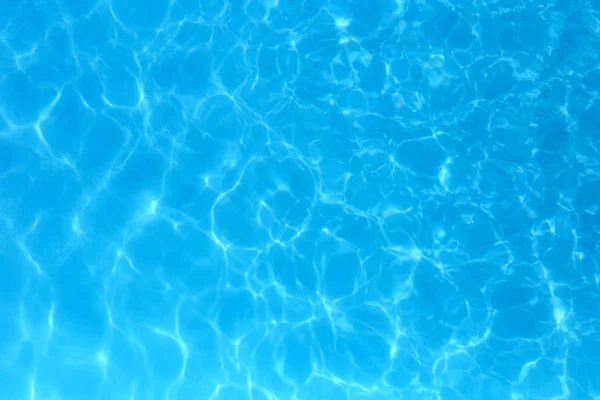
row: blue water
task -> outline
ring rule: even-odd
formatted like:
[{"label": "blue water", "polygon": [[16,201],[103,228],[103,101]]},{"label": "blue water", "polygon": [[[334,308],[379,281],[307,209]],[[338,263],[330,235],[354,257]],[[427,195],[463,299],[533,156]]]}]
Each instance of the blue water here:
[{"label": "blue water", "polygon": [[429,399],[600,399],[600,3],[594,0],[338,0],[4,0],[0,4],[0,400],[108,399],[148,400]]}]

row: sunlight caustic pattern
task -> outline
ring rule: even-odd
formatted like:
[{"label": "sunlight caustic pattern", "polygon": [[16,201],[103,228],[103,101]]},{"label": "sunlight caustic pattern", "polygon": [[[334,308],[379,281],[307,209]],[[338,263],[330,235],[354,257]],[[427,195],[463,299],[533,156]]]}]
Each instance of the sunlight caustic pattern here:
[{"label": "sunlight caustic pattern", "polygon": [[387,399],[600,399],[600,133],[600,5],[594,1],[446,0],[319,1],[313,0],[50,0],[17,0],[0,4],[0,327],[0,397],[8,399],[184,399],[188,400]]}]

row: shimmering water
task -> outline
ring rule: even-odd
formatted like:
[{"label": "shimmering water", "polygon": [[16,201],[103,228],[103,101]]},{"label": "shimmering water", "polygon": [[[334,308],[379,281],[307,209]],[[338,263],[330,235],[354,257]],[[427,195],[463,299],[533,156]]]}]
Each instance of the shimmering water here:
[{"label": "shimmering water", "polygon": [[594,0],[357,0],[351,1],[279,0],[4,0],[0,4],[0,399],[180,399],[184,400],[393,399],[600,399],[600,3]]}]

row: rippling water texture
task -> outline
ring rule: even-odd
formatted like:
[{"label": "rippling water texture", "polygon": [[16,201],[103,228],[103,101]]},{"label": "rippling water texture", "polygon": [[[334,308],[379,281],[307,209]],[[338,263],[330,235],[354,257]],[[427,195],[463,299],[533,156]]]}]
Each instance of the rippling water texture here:
[{"label": "rippling water texture", "polygon": [[0,398],[10,400],[243,400],[250,400],[600,399],[600,3],[595,0],[12,0],[0,1]]}]

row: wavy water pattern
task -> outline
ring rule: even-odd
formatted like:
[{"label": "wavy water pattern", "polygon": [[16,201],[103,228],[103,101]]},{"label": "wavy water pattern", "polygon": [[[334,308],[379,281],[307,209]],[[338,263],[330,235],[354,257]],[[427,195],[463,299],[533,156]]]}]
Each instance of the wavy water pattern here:
[{"label": "wavy water pattern", "polygon": [[176,400],[371,399],[375,400],[472,399],[600,399],[600,5],[594,0],[325,0],[18,0],[0,2],[0,398],[36,400],[81,399]]}]

